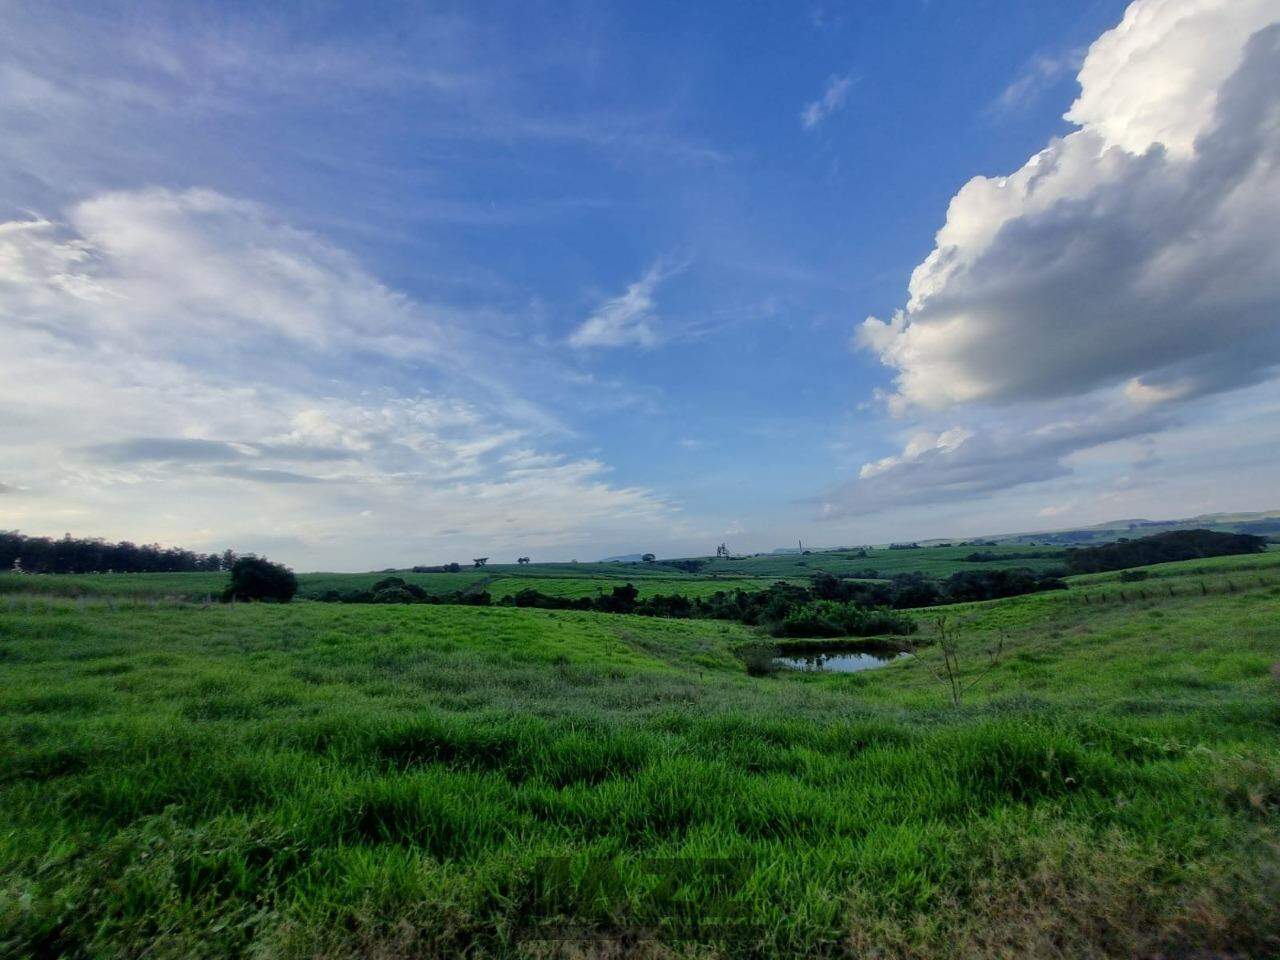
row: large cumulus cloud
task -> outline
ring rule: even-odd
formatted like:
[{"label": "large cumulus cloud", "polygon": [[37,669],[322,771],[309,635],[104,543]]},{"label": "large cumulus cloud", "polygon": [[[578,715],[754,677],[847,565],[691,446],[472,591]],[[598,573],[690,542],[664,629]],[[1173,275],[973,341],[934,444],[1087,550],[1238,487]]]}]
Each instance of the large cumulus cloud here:
[{"label": "large cumulus cloud", "polygon": [[912,275],[908,305],[888,322],[869,318],[860,330],[860,340],[897,371],[895,404],[936,408],[959,402],[1065,396],[1128,380],[1178,396],[1253,382],[1280,358],[1277,321],[1280,304],[1280,28],[1276,4],[1232,1],[1219,3],[1135,3],[1121,26],[1093,45],[1081,71],[1082,93],[1069,114],[1082,128],[1054,142],[1010,177],[972,179],[954,199],[934,250]]},{"label": "large cumulus cloud", "polygon": [[[1270,0],[1136,0],[1120,24],[1093,43],[1080,70],[1081,93],[1066,116],[1078,129],[1054,141],[1009,177],[974,177],[953,199],[933,250],[911,275],[907,305],[888,320],[868,318],[857,331],[857,344],[874,351],[895,373],[886,398],[895,415],[924,420],[941,415],[970,419],[963,429],[973,437],[931,455],[946,462],[980,461],[975,448],[995,442],[981,437],[1010,405],[1038,405],[1047,421],[1062,416],[1054,406],[1090,397],[1137,433],[1153,429],[1142,410],[1176,408],[1207,394],[1232,390],[1267,379],[1280,361],[1280,6]],[[921,461],[904,454],[875,476],[908,478]],[[1077,437],[1075,449],[1088,445],[1091,430]]]}]

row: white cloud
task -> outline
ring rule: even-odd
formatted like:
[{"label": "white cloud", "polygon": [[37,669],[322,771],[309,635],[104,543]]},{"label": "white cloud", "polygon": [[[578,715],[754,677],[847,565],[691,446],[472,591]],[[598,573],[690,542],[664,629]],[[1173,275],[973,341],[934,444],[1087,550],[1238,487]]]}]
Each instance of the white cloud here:
[{"label": "white cloud", "polygon": [[834,75],[829,77],[822,96],[806,105],[799,116],[804,130],[812,130],[843,107],[848,97],[853,81],[852,75],[838,76]]},{"label": "white cloud", "polygon": [[[1223,88],[1245,61],[1250,38],[1280,18],[1274,0],[1140,0],[1129,6],[1119,26],[1101,36],[1090,48],[1079,75],[1081,91],[1065,118],[1101,137],[1106,147],[1118,147],[1132,154],[1141,154],[1157,143],[1176,156],[1189,157],[1195,149],[1196,138],[1221,121],[1216,115]],[[1266,58],[1266,50],[1254,52],[1253,57]]]},{"label": "white cloud", "polygon": [[658,320],[654,312],[656,289],[675,272],[659,262],[652,266],[641,279],[629,285],[625,293],[605,302],[571,333],[568,339],[569,345],[578,348],[637,346],[648,348],[659,343]]},{"label": "white cloud", "polygon": [[932,452],[940,451],[946,453],[954,451],[973,436],[972,432],[962,427],[954,427],[935,435],[927,432],[916,433],[906,444],[901,454],[888,456],[877,461],[864,464],[859,471],[859,477],[865,480],[890,471],[908,462],[916,461]]},{"label": "white cloud", "polygon": [[1059,504],[1046,506],[1037,511],[1038,516],[1049,518],[1058,516],[1068,512],[1074,507],[1074,504],[1066,503],[1068,504]]},{"label": "white cloud", "polygon": [[[868,317],[855,338],[896,372],[894,389],[883,395],[895,416],[967,415],[972,437],[950,450],[934,449],[927,433],[915,447],[864,467],[865,490],[845,490],[834,509],[893,500],[897,495],[964,497],[1065,474],[1071,454],[1109,438],[1166,428],[1206,395],[1235,391],[1270,378],[1280,361],[1280,48],[1280,7],[1266,0],[1136,0],[1117,27],[1092,44],[1080,70],[1081,93],[1067,115],[1079,128],[1050,144],[1011,176],[971,179],[952,200],[932,253],[912,273],[907,304],[887,321]],[[1080,421],[1083,408],[1088,429],[1049,429],[1052,424]]]},{"label": "white cloud", "polygon": [[1180,395],[1230,388],[1262,378],[1280,358],[1276,319],[1280,301],[1280,131],[1275,80],[1280,62],[1280,10],[1272,3],[1236,0],[1186,4],[1138,0],[1118,28],[1093,44],[1081,70],[1082,92],[1069,114],[1082,128],[1046,148],[1010,177],[972,179],[953,200],[933,253],[912,273],[908,306],[889,321],[866,320],[859,341],[897,371],[896,406],[934,408],[975,400],[1004,401],[1074,395],[1134,378],[1146,387],[1185,383]]},{"label": "white cloud", "polygon": [[0,224],[0,406],[13,414],[0,419],[0,475],[23,495],[4,497],[0,525],[40,532],[76,532],[198,545],[196,531],[215,530],[210,544],[273,550],[293,562],[345,567],[437,559],[470,550],[543,547],[680,528],[673,509],[649,490],[611,484],[607,466],[595,459],[574,459],[544,447],[539,415],[487,389],[460,331],[416,302],[377,282],[346,254],[277,220],[265,208],[207,191],[150,190],[100,195],[70,209],[64,222],[40,219]]},{"label": "white cloud", "polygon": [[938,433],[919,431],[909,438],[901,452],[863,465],[856,480],[828,492],[820,501],[822,516],[829,519],[861,515],[901,507],[955,502],[984,497],[1006,488],[1059,479],[1073,472],[1066,460],[1076,452],[1150,434],[1170,426],[1170,417],[1160,410],[1130,412],[1108,409],[1036,424],[1032,419],[1017,424],[989,425],[980,431],[958,426]]}]

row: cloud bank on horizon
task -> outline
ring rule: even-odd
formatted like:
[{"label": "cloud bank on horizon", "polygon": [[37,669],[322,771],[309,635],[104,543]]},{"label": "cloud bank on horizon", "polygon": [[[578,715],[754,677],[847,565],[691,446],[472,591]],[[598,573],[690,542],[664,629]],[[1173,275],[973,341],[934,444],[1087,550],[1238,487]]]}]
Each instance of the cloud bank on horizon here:
[{"label": "cloud bank on horizon", "polygon": [[1053,141],[1010,176],[972,178],[952,200],[932,253],[911,273],[907,305],[887,320],[868,318],[855,339],[894,372],[893,387],[880,395],[896,417],[925,424],[953,415],[966,423],[913,431],[901,453],[863,465],[859,480],[832,492],[823,506],[829,516],[881,509],[888,504],[973,497],[1071,473],[1066,459],[1081,450],[1170,428],[1194,401],[1268,381],[1280,360],[1280,12],[1271,0],[1136,0],[1120,24],[1092,44],[1079,71],[1080,94],[1065,116],[1077,129]]}]

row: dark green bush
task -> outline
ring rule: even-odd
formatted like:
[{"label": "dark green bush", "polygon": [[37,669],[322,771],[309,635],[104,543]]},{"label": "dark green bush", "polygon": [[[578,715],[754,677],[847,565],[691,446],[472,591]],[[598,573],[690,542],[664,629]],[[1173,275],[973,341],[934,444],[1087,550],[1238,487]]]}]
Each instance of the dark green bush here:
[{"label": "dark green bush", "polygon": [[284,566],[253,555],[247,555],[237,558],[231,568],[230,582],[223,594],[223,601],[265,601],[288,603],[298,590],[297,579],[291,570]]},{"label": "dark green bush", "polygon": [[866,608],[847,603],[825,600],[816,600],[791,610],[784,619],[774,625],[770,632],[778,637],[821,637],[870,636],[884,634],[908,634],[916,631],[917,625],[913,619],[884,608]]}]

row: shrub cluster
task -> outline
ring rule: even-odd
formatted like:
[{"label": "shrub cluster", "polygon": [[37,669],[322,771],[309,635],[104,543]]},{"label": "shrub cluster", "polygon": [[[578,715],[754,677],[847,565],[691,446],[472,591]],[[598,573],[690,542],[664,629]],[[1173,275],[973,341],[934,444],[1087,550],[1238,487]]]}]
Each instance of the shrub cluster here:
[{"label": "shrub cluster", "polygon": [[[658,595],[641,599],[637,588],[631,582],[614,588],[607,594],[574,598],[545,594],[531,587],[497,601],[498,605],[540,609],[573,610],[672,618],[722,619],[763,627],[776,637],[838,637],[912,633],[916,628],[915,620],[894,610],[940,604],[997,598],[1052,589],[1064,589],[1066,584],[1052,575],[1025,570],[996,570],[959,572],[942,581],[930,581],[917,574],[900,576],[889,582],[869,583],[817,574],[809,587],[780,582],[758,591],[736,589],[698,598]],[[320,597],[321,601],[355,603],[412,603],[489,605],[494,602],[488,593],[457,591],[434,595],[398,577],[387,577],[366,590],[342,594],[332,590]]]},{"label": "shrub cluster", "polygon": [[380,580],[367,589],[342,593],[336,590],[329,590],[318,598],[323,602],[357,603],[364,604],[395,604],[418,603],[460,605],[487,606],[491,604],[491,596],[484,591],[470,592],[461,590],[437,594],[428,593],[419,586],[406,582],[403,578],[393,576]]},{"label": "shrub cluster", "polygon": [[1020,552],[1014,556],[988,551],[976,551],[965,556],[963,560],[967,562],[987,562],[1006,561],[1012,559],[1060,559],[1064,557],[1064,550],[1046,550],[1044,551],[1032,551]]},{"label": "shrub cluster", "polygon": [[599,612],[675,618],[726,619],[765,627],[773,636],[866,636],[887,633],[911,633],[917,628],[913,620],[883,608],[866,608],[854,602],[817,599],[813,590],[779,581],[763,591],[736,590],[719,592],[704,598],[658,595],[641,599],[635,586],[629,583],[601,596],[574,598],[548,596],[534,589],[527,589],[500,602],[519,607],[589,610]]},{"label": "shrub cluster", "polygon": [[230,571],[230,581],[222,596],[223,602],[238,601],[260,601],[288,603],[297,592],[298,582],[293,572],[287,567],[253,555],[245,555],[235,560]]},{"label": "shrub cluster", "polygon": [[872,636],[886,634],[906,634],[916,632],[917,623],[908,616],[883,608],[867,608],[831,600],[815,600],[792,609],[781,623],[774,625],[770,632],[778,637],[821,637]]},{"label": "shrub cluster", "polygon": [[812,591],[817,599],[852,602],[865,607],[887,607],[902,609],[1003,598],[1048,590],[1067,589],[1059,571],[1039,572],[1021,568],[957,572],[942,580],[931,580],[918,573],[901,574],[886,582],[869,582],[838,578],[820,573],[812,579]]}]

